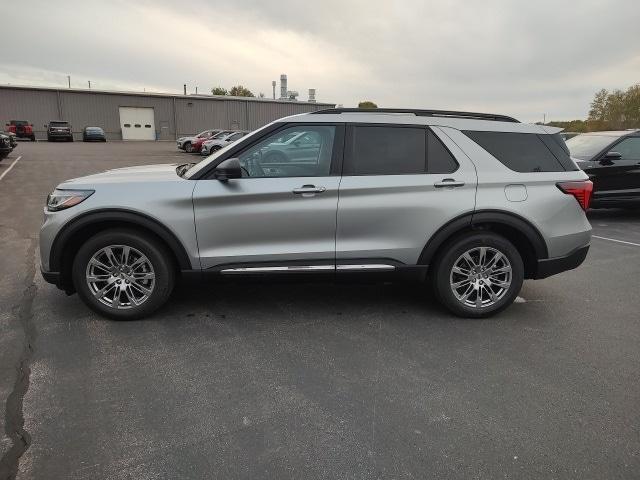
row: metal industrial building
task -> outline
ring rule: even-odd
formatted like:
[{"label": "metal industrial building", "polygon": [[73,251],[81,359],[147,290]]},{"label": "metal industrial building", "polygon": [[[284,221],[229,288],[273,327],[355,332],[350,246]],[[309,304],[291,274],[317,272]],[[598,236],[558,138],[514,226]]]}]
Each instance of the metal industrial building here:
[{"label": "metal industrial building", "polygon": [[171,140],[184,135],[193,134],[209,128],[252,130],[284,116],[335,107],[335,104],[244,97],[240,97],[99,91],[95,90],[34,87],[0,86],[0,120],[3,124],[11,120],[27,120],[32,123],[38,139],[46,139],[46,125],[52,120],[66,120],[72,124],[75,139],[81,139],[82,129],[86,126],[98,126],[104,129],[108,138],[113,140],[128,139]]}]

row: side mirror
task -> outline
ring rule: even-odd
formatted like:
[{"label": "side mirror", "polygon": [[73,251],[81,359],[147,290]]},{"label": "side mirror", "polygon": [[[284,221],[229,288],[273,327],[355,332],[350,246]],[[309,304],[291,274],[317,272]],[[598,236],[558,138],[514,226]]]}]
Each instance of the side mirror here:
[{"label": "side mirror", "polygon": [[619,160],[622,158],[622,154],[618,152],[613,151],[609,151],[604,155],[600,161],[600,163],[601,163],[605,165],[611,165],[614,161]]},{"label": "side mirror", "polygon": [[48,124],[44,124],[44,128],[48,128]]},{"label": "side mirror", "polygon": [[242,177],[242,169],[238,158],[231,158],[224,161],[218,165],[215,169],[213,173],[213,177],[218,180],[225,182],[230,179]]}]

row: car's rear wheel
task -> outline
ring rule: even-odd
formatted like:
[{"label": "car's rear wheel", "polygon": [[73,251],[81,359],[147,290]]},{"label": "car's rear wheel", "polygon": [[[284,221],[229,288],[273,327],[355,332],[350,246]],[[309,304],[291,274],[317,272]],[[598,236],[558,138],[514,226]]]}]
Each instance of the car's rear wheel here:
[{"label": "car's rear wheel", "polygon": [[30,138],[30,139],[32,142],[36,140],[35,134],[34,136],[33,134]]},{"label": "car's rear wheel", "polygon": [[431,279],[436,295],[443,305],[455,314],[462,317],[479,318],[495,314],[510,305],[516,298],[522,286],[524,275],[523,261],[517,249],[505,238],[492,232],[470,233],[459,238],[437,259]]},{"label": "car's rear wheel", "polygon": [[175,272],[168,253],[164,247],[152,237],[131,230],[115,229],[98,233],[83,244],[73,262],[72,273],[74,285],[79,295],[86,304],[95,311],[110,318],[118,320],[130,320],[144,317],[152,313],[165,303],[169,297],[174,286]]}]

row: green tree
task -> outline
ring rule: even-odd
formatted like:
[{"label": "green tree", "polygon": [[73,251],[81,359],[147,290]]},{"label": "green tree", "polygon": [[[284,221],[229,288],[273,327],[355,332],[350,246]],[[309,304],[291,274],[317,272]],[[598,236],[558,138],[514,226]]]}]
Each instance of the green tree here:
[{"label": "green tree", "polygon": [[245,87],[241,85],[236,85],[230,89],[229,94],[230,96],[247,97],[255,97],[255,96],[250,90]]},{"label": "green tree", "polygon": [[609,96],[609,92],[605,89],[602,89],[596,93],[593,101],[591,102],[589,114],[589,120],[595,120],[604,121],[605,119],[607,108],[607,100]]},{"label": "green tree", "polygon": [[374,109],[379,107],[375,103],[371,101],[366,100],[368,101],[362,101],[358,104],[358,108],[367,109]]},{"label": "green tree", "polygon": [[218,86],[211,89],[212,96],[213,95],[222,95],[220,96],[228,95],[228,91],[225,88]]}]

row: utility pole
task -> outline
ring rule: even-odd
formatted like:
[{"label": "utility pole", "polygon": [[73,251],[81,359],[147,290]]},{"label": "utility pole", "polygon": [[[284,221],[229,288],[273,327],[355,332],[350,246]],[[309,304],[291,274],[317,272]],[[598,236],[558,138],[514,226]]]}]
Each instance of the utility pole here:
[{"label": "utility pole", "polygon": [[183,87],[184,94],[185,96],[187,95],[186,88],[186,84],[184,84]]},{"label": "utility pole", "polygon": [[198,92],[198,86],[195,86],[195,93],[197,96]]},{"label": "utility pole", "polygon": [[277,99],[276,98],[276,82],[275,80],[273,81],[272,82],[273,96],[273,100]]},{"label": "utility pole", "polygon": [[70,75],[67,75],[68,83],[68,88],[71,88],[70,83]]},{"label": "utility pole", "polygon": [[88,88],[91,89],[91,82],[92,81],[88,80]]},{"label": "utility pole", "polygon": [[546,113],[544,113],[543,116],[543,124],[546,124]]}]

